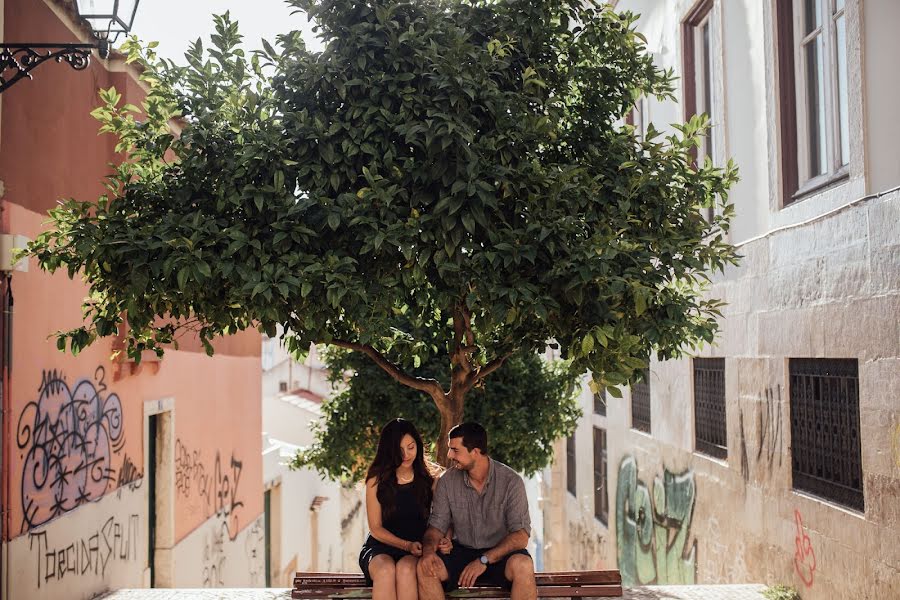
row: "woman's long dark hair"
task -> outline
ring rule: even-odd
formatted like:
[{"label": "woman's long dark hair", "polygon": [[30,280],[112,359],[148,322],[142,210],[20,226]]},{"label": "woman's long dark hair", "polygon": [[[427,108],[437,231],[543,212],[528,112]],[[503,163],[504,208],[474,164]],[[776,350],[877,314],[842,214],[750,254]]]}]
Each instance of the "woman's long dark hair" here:
[{"label": "woman's long dark hair", "polygon": [[412,489],[425,518],[429,515],[432,499],[432,487],[434,478],[426,463],[423,443],[420,435],[412,423],[402,418],[390,420],[381,430],[375,457],[368,470],[366,477],[367,481],[374,477],[377,482],[377,498],[381,506],[383,520],[389,519],[396,507],[396,498],[398,487],[395,472],[402,462],[401,440],[408,434],[414,439],[417,447],[417,453],[412,466],[414,477]]}]

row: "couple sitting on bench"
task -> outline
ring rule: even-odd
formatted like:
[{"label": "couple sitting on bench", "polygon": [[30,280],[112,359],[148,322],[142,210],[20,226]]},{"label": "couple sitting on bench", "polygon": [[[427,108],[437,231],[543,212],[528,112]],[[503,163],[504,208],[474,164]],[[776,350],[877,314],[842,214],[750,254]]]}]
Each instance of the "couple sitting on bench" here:
[{"label": "couple sitting on bench", "polygon": [[366,505],[370,533],[360,553],[360,566],[372,591],[373,600],[443,600],[445,591],[478,585],[492,585],[509,589],[512,600],[534,600],[537,595],[533,562],[526,548],[531,528],[524,482],[511,468],[489,457],[486,431],[476,422],[463,423],[450,430],[448,457],[451,466],[440,476],[426,463],[421,436],[409,421],[395,418],[382,429],[375,458],[366,476]]}]

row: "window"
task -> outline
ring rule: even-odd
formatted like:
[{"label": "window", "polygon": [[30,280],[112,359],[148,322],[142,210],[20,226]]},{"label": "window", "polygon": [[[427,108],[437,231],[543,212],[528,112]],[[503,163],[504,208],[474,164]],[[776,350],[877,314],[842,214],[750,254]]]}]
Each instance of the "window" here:
[{"label": "window", "polygon": [[635,131],[635,136],[641,141],[645,140],[649,121],[649,105],[646,96],[641,96],[636,102],[633,108],[626,116],[626,123],[633,126]]},{"label": "window", "polygon": [[575,440],[575,433],[574,433],[566,439],[566,463],[567,467],[566,471],[567,483],[567,488],[568,492],[577,496],[576,481],[577,483]]},{"label": "window", "polygon": [[594,428],[593,432],[594,496],[594,514],[597,519],[601,521],[604,525],[608,524],[609,505],[608,502],[607,479],[608,463],[607,453],[606,430],[599,428]]},{"label": "window", "polygon": [[605,388],[601,388],[598,392],[594,394],[593,398],[594,414],[605,416],[607,413],[607,408],[606,399]]},{"label": "window", "polygon": [[[700,0],[688,14],[682,25],[684,92],[684,108],[686,120],[698,114],[705,114],[709,116],[710,126],[695,157],[699,163],[703,163],[708,159],[715,162],[715,129],[718,113],[716,107],[716,94],[714,88],[713,48],[715,43],[713,33],[713,0]],[[706,217],[710,222],[714,216],[714,208],[706,208]]]},{"label": "window", "polygon": [[279,392],[284,393],[288,392],[288,383],[285,381],[279,381]]},{"label": "window", "polygon": [[725,358],[694,358],[693,363],[694,385],[695,447],[697,451],[718,458],[727,458],[727,443],[725,381]]},{"label": "window", "polygon": [[789,205],[798,195],[826,184],[845,175],[849,161],[849,124],[845,2],[841,0],[793,0],[776,3],[778,52],[779,92],[782,146],[783,205]]},{"label": "window", "polygon": [[640,381],[631,385],[632,417],[632,428],[638,430],[651,434],[651,418],[650,387],[649,370],[645,370],[643,374],[643,379]]},{"label": "window", "polygon": [[848,507],[862,511],[864,507],[861,460],[860,421],[858,390],[858,362],[854,359],[790,359],[789,364],[793,487],[833,501]]}]

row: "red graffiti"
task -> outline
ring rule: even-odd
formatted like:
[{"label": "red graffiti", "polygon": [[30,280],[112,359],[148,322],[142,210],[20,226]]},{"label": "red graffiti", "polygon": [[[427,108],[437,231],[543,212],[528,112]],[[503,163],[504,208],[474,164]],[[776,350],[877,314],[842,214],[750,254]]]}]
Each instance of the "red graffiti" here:
[{"label": "red graffiti", "polygon": [[804,529],[801,515],[798,510],[795,510],[796,533],[795,542],[794,566],[797,573],[807,588],[812,586],[814,579],[814,573],[816,569],[816,557],[809,537]]}]

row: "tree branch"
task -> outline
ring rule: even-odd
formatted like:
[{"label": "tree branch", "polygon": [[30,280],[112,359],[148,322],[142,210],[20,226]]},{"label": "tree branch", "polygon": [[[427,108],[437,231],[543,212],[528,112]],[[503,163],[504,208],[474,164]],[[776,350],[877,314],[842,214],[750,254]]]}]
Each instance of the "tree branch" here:
[{"label": "tree branch", "polygon": [[466,383],[466,392],[481,380],[485,379],[489,375],[501,367],[504,363],[511,355],[513,353],[508,353],[491,361],[482,367],[472,372],[468,377]]},{"label": "tree branch", "polygon": [[364,353],[376,364],[398,382],[408,387],[427,393],[439,404],[444,401],[445,393],[437,380],[417,377],[408,374],[398,367],[370,345],[355,343],[343,340],[333,340],[327,343],[343,348]]}]

